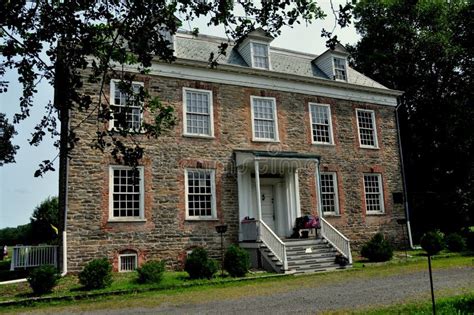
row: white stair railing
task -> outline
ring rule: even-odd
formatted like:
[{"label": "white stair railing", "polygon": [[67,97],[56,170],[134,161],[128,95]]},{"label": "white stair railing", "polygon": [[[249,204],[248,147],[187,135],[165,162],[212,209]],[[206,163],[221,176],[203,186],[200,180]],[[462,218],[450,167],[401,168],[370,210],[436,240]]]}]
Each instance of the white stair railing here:
[{"label": "white stair railing", "polygon": [[286,270],[288,269],[288,264],[287,260],[286,247],[284,243],[270,228],[263,220],[259,222],[259,232],[260,240],[272,251],[275,256],[283,265],[283,269]]},{"label": "white stair railing", "polygon": [[343,255],[347,258],[350,264],[352,264],[352,256],[350,248],[350,242],[348,238],[347,238],[327,221],[323,218],[320,218],[321,226],[321,235],[334,247]]},{"label": "white stair railing", "polygon": [[14,270],[16,268],[22,268],[35,267],[48,264],[52,265],[57,266],[57,258],[58,246],[52,245],[26,246],[19,245],[13,247],[10,270]]}]

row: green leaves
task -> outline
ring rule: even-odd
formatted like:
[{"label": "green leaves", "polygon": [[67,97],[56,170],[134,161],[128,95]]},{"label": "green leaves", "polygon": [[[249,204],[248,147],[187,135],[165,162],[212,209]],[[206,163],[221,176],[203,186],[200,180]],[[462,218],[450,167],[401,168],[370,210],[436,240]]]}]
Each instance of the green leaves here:
[{"label": "green leaves", "polygon": [[[55,86],[55,102],[46,105],[46,114],[36,126],[30,141],[35,146],[47,135],[58,138],[56,117],[61,117],[62,123],[71,127],[62,130],[61,155],[63,159],[81,138],[77,131],[85,124],[97,128],[92,146],[101,150],[111,149],[111,154],[121,161],[135,166],[143,155],[140,142],[143,137],[157,137],[175,125],[175,116],[172,108],[151,97],[145,89],[139,93],[140,113],[150,112],[150,118],[145,119],[141,129],[132,131],[127,128],[106,128],[114,117],[107,89],[110,79],[120,78],[130,86],[122,86],[124,91],[129,91],[134,77],[127,70],[127,66],[136,67],[140,74],[148,74],[152,61],[175,62],[175,57],[171,38],[183,23],[191,23],[196,18],[208,15],[209,25],[222,25],[230,41],[238,41],[251,31],[262,25],[270,35],[277,36],[282,27],[303,21],[309,23],[324,16],[316,1],[308,0],[262,1],[260,5],[252,1],[200,1],[178,0],[174,1],[36,1],[31,3],[22,1],[1,1],[0,6],[0,39],[1,53],[5,60],[0,66],[0,76],[8,69],[16,69],[24,91],[19,101],[19,110],[13,122],[19,123],[28,117],[35,96],[37,83],[43,79]],[[217,51],[210,54],[209,63],[211,67],[218,67],[219,57],[227,53],[228,42],[223,42]],[[51,161],[43,161],[34,176],[40,176],[45,172],[52,170]],[[81,120],[68,124],[68,113],[83,113]],[[88,82],[98,88],[90,96],[82,92]],[[340,19],[345,22],[349,17],[346,7],[340,9]],[[9,83],[0,80],[0,91],[5,91]],[[198,36],[199,29],[194,28],[191,35]]]},{"label": "green leaves", "polygon": [[471,125],[474,118],[472,80],[474,72],[473,49],[474,5],[464,1],[411,1],[407,0],[373,1],[359,1],[354,10],[357,31],[363,36],[354,47],[349,47],[355,68],[388,87],[405,91],[400,100],[401,106],[399,110],[402,140],[405,162],[413,225],[420,233],[435,228],[451,231],[473,224],[471,213],[474,206],[474,130]]}]

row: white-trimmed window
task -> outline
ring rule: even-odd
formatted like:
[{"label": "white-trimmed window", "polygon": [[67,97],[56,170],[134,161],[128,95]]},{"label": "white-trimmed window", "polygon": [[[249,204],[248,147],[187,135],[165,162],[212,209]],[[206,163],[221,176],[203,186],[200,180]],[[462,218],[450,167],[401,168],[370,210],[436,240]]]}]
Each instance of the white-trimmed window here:
[{"label": "white-trimmed window", "polygon": [[321,204],[322,210],[324,214],[335,215],[339,215],[339,206],[337,190],[337,177],[335,172],[324,172],[320,174],[321,180]]},{"label": "white-trimmed window", "polygon": [[371,213],[384,213],[383,192],[382,179],[381,174],[373,173],[369,174],[364,174],[364,188],[365,194],[366,212],[370,214]]},{"label": "white-trimmed window", "polygon": [[265,97],[261,97],[251,96],[252,127],[253,131],[253,140],[260,141],[278,141],[279,138],[278,133],[278,128],[277,115],[276,102],[275,98]]},{"label": "white-trimmed window", "polygon": [[368,148],[378,148],[378,145],[376,129],[375,114],[373,110],[356,109],[357,122],[359,137],[360,146]]},{"label": "white-trimmed window", "polygon": [[184,110],[183,108],[184,132],[185,135],[201,136],[208,137],[213,137],[213,106],[212,91],[187,88],[183,88],[183,101]]},{"label": "white-trimmed window", "polygon": [[139,220],[144,218],[144,182],[143,167],[137,167],[135,170],[129,167],[123,166],[110,166],[109,169],[109,217],[111,221],[122,221]]},{"label": "white-trimmed window", "polygon": [[119,272],[130,272],[136,270],[138,265],[138,259],[137,254],[132,252],[133,251],[128,251],[125,253],[119,254],[118,259],[119,257]]},{"label": "white-trimmed window", "polygon": [[110,129],[119,128],[134,131],[139,131],[142,123],[142,104],[138,98],[140,91],[143,86],[143,82],[132,82],[132,93],[127,93],[126,91],[122,91],[119,87],[120,80],[113,79],[110,83],[110,104],[112,111],[112,116],[113,118],[110,122]]},{"label": "white-trimmed window", "polygon": [[334,67],[335,80],[340,80],[347,81],[347,80],[346,59],[344,58],[334,57],[333,59]]},{"label": "white-trimmed window", "polygon": [[186,213],[186,219],[215,219],[216,217],[215,180],[215,171],[211,169],[185,169]]},{"label": "white-trimmed window", "polygon": [[333,136],[330,105],[326,104],[309,103],[310,113],[310,119],[312,134],[312,142],[316,144],[334,144]]},{"label": "white-trimmed window", "polygon": [[266,44],[251,42],[252,48],[252,59],[253,67],[258,68],[269,69],[269,52],[268,45]]}]

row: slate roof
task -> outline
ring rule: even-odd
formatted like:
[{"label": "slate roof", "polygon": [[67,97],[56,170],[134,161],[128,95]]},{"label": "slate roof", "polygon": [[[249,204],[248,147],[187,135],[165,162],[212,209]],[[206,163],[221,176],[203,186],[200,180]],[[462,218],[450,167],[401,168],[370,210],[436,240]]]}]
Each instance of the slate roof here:
[{"label": "slate roof", "polygon": [[[314,77],[331,80],[312,62],[318,55],[316,55],[293,51],[270,46],[270,60],[272,69],[267,71],[297,75],[305,77]],[[178,33],[175,37],[175,41],[174,46],[177,58],[208,62],[211,53],[217,54],[219,44],[223,42],[227,42],[227,39],[204,35],[200,35],[197,37],[192,37],[188,34]],[[348,83],[375,88],[387,89],[386,87],[364,75],[349,67],[348,70]],[[223,64],[249,68],[247,64],[240,55],[233,45],[229,45],[226,56],[221,56],[218,60],[219,64]]]}]

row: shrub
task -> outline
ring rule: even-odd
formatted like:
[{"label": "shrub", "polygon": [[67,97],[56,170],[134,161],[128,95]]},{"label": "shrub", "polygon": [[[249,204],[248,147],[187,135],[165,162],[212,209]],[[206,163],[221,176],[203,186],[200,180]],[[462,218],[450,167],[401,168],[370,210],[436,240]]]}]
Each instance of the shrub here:
[{"label": "shrub", "polygon": [[468,250],[473,251],[474,251],[474,231],[468,231],[467,236],[467,246]]},{"label": "shrub", "polygon": [[164,261],[151,261],[144,263],[141,267],[137,269],[138,275],[138,279],[137,279],[139,283],[156,283],[154,284],[161,282],[165,269],[165,265]]},{"label": "shrub", "polygon": [[248,271],[250,266],[250,262],[249,255],[247,251],[235,245],[231,245],[227,250],[224,257],[224,269],[233,277],[243,277]]},{"label": "shrub", "polygon": [[446,237],[446,246],[450,252],[459,252],[463,251],[466,247],[466,242],[464,238],[461,235],[457,233],[452,233]]},{"label": "shrub", "polygon": [[43,265],[30,271],[29,277],[27,279],[31,288],[35,294],[40,295],[47,293],[50,293],[57,283],[59,279],[59,275],[56,268],[52,265]]},{"label": "shrub", "polygon": [[362,248],[361,253],[362,256],[373,262],[380,262],[387,261],[391,259],[393,255],[393,251],[392,247],[389,242],[385,240],[384,236],[380,233],[378,233],[373,236],[371,240],[366,243]]},{"label": "shrub", "polygon": [[212,259],[208,259],[208,255],[206,250],[202,248],[195,248],[188,256],[185,263],[185,270],[189,275],[191,279],[207,278],[210,279],[216,273],[218,268],[217,266],[217,262]]},{"label": "shrub", "polygon": [[421,237],[420,242],[421,247],[426,251],[429,256],[434,255],[440,252],[444,247],[444,236],[441,232],[437,230],[438,231],[431,231],[426,233]]},{"label": "shrub", "polygon": [[79,282],[88,290],[104,288],[110,285],[112,281],[112,274],[111,276],[112,267],[110,263],[105,257],[101,259],[95,259],[91,261],[84,267],[83,271],[79,273]]}]

